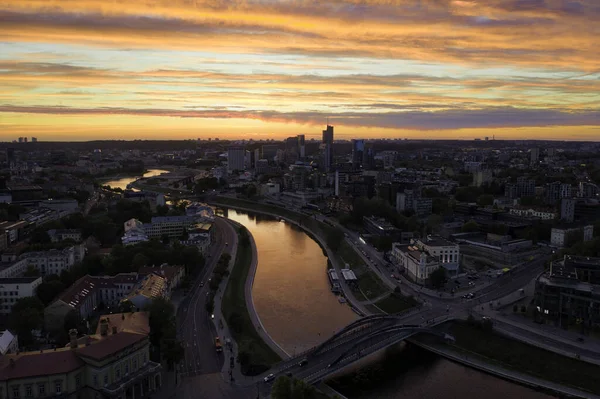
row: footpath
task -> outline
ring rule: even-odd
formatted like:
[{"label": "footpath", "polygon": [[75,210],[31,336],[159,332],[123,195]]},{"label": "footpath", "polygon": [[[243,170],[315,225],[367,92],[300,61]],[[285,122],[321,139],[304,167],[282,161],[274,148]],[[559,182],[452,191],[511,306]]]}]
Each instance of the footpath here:
[{"label": "footpath", "polygon": [[[222,301],[225,290],[229,281],[229,275],[222,280],[214,299],[214,313],[215,317],[213,321],[220,337],[223,337],[225,360],[221,371],[222,377],[225,381],[238,385],[243,386],[254,383],[257,377],[247,377],[242,374],[237,358],[239,352],[237,343],[233,338],[222,311]],[[251,243],[253,254],[249,271],[245,284],[245,296],[247,309],[255,330],[263,341],[284,360],[290,357],[272,338],[264,328],[255,310],[251,292],[258,261],[256,247],[253,237],[249,233],[249,238]],[[230,247],[230,252],[231,258],[229,267],[230,273],[235,265],[238,243],[238,238],[236,228],[242,225],[227,219],[227,224],[233,233],[234,238],[231,242]],[[227,339],[230,339],[230,343],[226,345]],[[233,357],[233,363],[230,362]]]},{"label": "footpath", "polygon": [[470,357],[435,344],[424,344],[420,342],[414,342],[418,345],[432,352],[449,359],[473,368],[484,371],[490,374],[528,386],[537,389],[541,389],[550,390],[557,393],[571,397],[590,399],[600,399],[600,396],[574,388],[568,387],[511,370],[487,362],[475,357]]}]

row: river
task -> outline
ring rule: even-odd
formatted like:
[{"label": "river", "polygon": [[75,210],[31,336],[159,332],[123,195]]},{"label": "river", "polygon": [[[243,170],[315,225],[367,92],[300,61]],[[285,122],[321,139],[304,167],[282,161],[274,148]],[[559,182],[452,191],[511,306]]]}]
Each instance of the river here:
[{"label": "river", "polygon": [[[282,348],[292,355],[316,345],[336,331],[358,317],[348,306],[339,303],[336,296],[332,294],[326,274],[327,260],[318,244],[297,227],[260,215],[228,210],[225,215],[245,226],[255,238],[258,254],[258,265],[252,292],[256,310],[265,329]],[[385,372],[386,377],[364,392],[352,387],[339,390],[350,399],[383,398],[413,398],[463,399],[469,397],[495,399],[510,397],[526,399],[544,399],[550,396],[460,365],[413,346],[401,344],[396,350],[381,352],[358,363],[353,370],[367,370],[392,364],[393,373]]]},{"label": "river", "polygon": [[[157,176],[163,173],[168,173],[167,170],[154,169],[150,169],[145,173],[141,176],[139,175],[123,177],[113,179],[102,183],[102,185],[107,185],[114,189],[116,188],[120,188],[123,190],[127,189],[127,185],[141,178],[145,178]],[[136,189],[132,189],[135,191],[140,191]]]}]

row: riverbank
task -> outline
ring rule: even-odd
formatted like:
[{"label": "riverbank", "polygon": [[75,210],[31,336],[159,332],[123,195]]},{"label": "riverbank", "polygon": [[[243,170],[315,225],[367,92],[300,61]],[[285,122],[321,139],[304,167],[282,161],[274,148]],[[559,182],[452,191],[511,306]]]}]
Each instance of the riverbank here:
[{"label": "riverbank", "polygon": [[[328,258],[331,265],[341,277],[341,269],[345,267],[346,259],[341,257],[338,251],[333,251],[328,245],[324,236],[327,234],[328,230],[332,228],[308,215],[298,213],[287,209],[272,205],[267,205],[249,201],[226,197],[217,197],[217,199],[208,202],[210,205],[217,206],[262,214],[277,218],[281,218],[305,231],[323,249],[324,253]],[[339,281],[344,295],[352,309],[361,316],[368,315],[373,313],[369,305],[365,306],[362,302],[368,299],[360,293],[360,280],[357,288],[352,289],[343,279]],[[383,283],[369,279],[368,283],[362,284],[373,284],[377,286],[383,285]],[[344,248],[346,254],[350,253],[349,249],[353,252],[356,250],[348,248]],[[341,247],[347,243],[343,239]],[[352,255],[345,258],[352,259]],[[355,295],[361,295],[360,299]],[[358,258],[358,253],[354,255]],[[368,271],[368,266],[364,266]]]},{"label": "riverbank", "polygon": [[452,322],[439,326],[457,339],[454,344],[443,344],[438,341],[427,336],[416,336],[409,341],[440,355],[463,364],[533,388],[571,397],[590,398],[600,398],[593,393],[600,392],[600,384],[595,377],[600,373],[600,367],[517,341],[502,335],[476,322]]},{"label": "riverbank", "polygon": [[260,374],[268,369],[287,355],[266,333],[260,324],[260,320],[255,311],[251,296],[247,295],[247,285],[252,284],[257,263],[257,254],[253,238],[244,227],[234,222],[230,221],[238,230],[238,246],[233,267],[229,276],[223,296],[221,309],[232,336],[236,343],[237,351],[237,359],[240,364],[242,374],[251,376]]}]

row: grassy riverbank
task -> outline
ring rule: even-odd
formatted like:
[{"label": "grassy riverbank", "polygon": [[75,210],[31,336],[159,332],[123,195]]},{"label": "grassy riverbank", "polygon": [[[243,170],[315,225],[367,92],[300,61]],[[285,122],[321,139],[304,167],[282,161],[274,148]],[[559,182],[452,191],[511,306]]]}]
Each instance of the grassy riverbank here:
[{"label": "grassy riverbank", "polygon": [[[353,293],[358,300],[363,300],[372,299],[382,295],[390,291],[380,278],[367,267],[362,258],[351,245],[349,245],[345,239],[342,239],[339,249],[333,253],[336,259],[341,266],[348,264],[358,277],[358,286],[352,288]],[[224,205],[237,206],[278,215],[290,219],[314,232],[325,239],[331,233],[334,228],[322,222],[320,222],[306,214],[298,213],[279,206],[267,204],[263,204],[248,200],[226,197],[217,197],[216,202]]]},{"label": "grassy riverbank", "polygon": [[222,310],[231,332],[238,346],[238,359],[242,368],[242,373],[246,375],[256,375],[265,371],[273,364],[278,362],[282,359],[264,342],[255,329],[248,311],[245,295],[245,285],[252,261],[252,250],[246,229],[242,227],[239,232],[238,248],[234,265],[222,301]]},{"label": "grassy riverbank", "polygon": [[[598,366],[571,358],[511,339],[489,329],[484,328],[481,324],[473,322],[451,322],[442,326],[446,331],[455,337],[456,342],[448,347],[457,352],[470,358],[476,358],[503,368],[581,390],[594,393],[600,392],[600,382],[597,378],[600,373],[600,366]],[[434,337],[419,335],[416,340],[430,343]]]}]

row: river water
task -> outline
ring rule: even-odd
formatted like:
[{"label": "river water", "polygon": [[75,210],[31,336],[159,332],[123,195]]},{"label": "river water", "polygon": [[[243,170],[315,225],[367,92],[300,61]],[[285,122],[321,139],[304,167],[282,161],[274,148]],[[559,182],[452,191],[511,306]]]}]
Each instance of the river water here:
[{"label": "river water", "polygon": [[[124,177],[118,178],[104,182],[102,185],[107,185],[114,189],[119,188],[126,190],[128,184],[133,182],[142,177],[146,178],[150,177],[157,176],[163,173],[169,173],[165,170],[155,169],[151,169],[142,175]],[[133,189],[133,191],[138,191],[137,189]]]},{"label": "river water", "polygon": [[[327,260],[318,244],[301,230],[289,224],[261,215],[228,210],[225,215],[245,226],[255,238],[258,254],[258,265],[252,292],[256,310],[265,329],[282,348],[292,355],[318,344],[333,333],[358,317],[348,306],[339,303],[336,296],[332,294],[326,274]],[[506,398],[539,399],[552,398],[547,395],[460,365],[411,345],[401,344],[394,350],[381,352],[359,362],[350,371],[375,369],[386,377],[364,391],[347,384],[337,386],[343,394],[351,399],[384,398],[396,399],[403,398],[416,398],[458,399],[473,398],[502,399]]]}]

